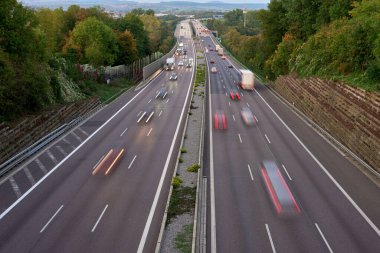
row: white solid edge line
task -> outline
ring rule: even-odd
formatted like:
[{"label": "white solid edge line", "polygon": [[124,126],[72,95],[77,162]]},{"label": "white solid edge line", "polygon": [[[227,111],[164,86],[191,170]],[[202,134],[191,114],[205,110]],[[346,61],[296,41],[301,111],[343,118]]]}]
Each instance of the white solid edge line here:
[{"label": "white solid edge line", "polygon": [[[171,158],[175,143],[184,114],[185,108],[189,97],[190,89],[192,85],[189,85],[189,87],[187,93],[185,102],[183,106],[182,110],[175,133],[169,152],[165,163],[163,172],[161,176],[157,190],[150,210],[144,229],[137,251],[138,253],[142,253],[144,248],[147,237],[152,221],[157,205],[158,201],[167,172],[169,164],[170,158]],[[190,84],[194,81],[193,80],[194,72],[194,68],[192,68],[192,72],[193,72],[191,77]]]},{"label": "white solid edge line", "polygon": [[128,167],[129,170],[132,166],[134,162],[137,157],[137,155],[135,155]]},{"label": "white solid edge line", "polygon": [[315,225],[317,228],[317,229],[319,232],[323,240],[328,248],[330,253],[334,253],[333,252],[329,244],[324,235],[319,227],[317,223],[315,223]]},{"label": "white solid edge line", "polygon": [[[210,199],[211,227],[211,253],[216,253],[216,227],[215,208],[215,196],[214,175],[214,170],[213,151],[212,130],[211,126],[212,124],[212,115],[211,96],[211,92],[209,92],[209,131],[210,141],[210,148],[209,146],[210,152]],[[208,77],[209,91],[211,90],[211,86],[210,75],[208,75]],[[207,67],[209,67],[208,65],[208,61],[206,61]]]},{"label": "white solid edge line", "polygon": [[268,224],[265,224],[267,232],[269,238],[273,253],[276,253],[275,247],[272,239]]},{"label": "white solid edge line", "polygon": [[60,211],[63,207],[65,205],[61,205],[60,207],[49,220],[45,225],[40,231],[41,234],[51,222]]},{"label": "white solid edge line", "polygon": [[254,180],[253,175],[252,174],[250,165],[248,163],[248,168],[250,175],[250,176],[252,180],[253,182]]},{"label": "white solid edge line", "polygon": [[108,204],[107,204],[100,215],[98,219],[94,225],[91,231],[92,232],[94,232],[97,226],[101,219],[108,207]]},{"label": "white solid edge line", "polygon": [[317,164],[325,173],[347,199],[359,213],[371,227],[380,238],[380,231],[377,227],[369,218],[364,212],[348,194],[342,187],[328,171],[321,163],[311,152],[303,143],[298,137],[287,125],[274,110],[259,93],[258,93],[256,89],[255,91],[258,95],[270,109],[274,114],[299,143],[312,158]]},{"label": "white solid edge line", "polygon": [[132,102],[135,98],[151,84],[153,80],[159,76],[158,74],[147,86],[146,86],[142,89],[129,101],[113,115],[85,140],[79,144],[79,146],[75,148],[72,152],[56,165],[43,177],[41,179],[19,198],[9,207],[0,215],[0,220],[5,216],[17,205],[39,185],[49,176],[62,164],[69,158],[79,149],[86,143],[96,134],[115,117]]}]

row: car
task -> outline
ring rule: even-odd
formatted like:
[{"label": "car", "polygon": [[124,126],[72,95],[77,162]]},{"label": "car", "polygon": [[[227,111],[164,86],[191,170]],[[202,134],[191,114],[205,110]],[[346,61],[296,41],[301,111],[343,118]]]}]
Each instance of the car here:
[{"label": "car", "polygon": [[184,64],[184,62],[183,61],[179,61],[178,64],[178,66],[183,66]]},{"label": "car", "polygon": [[250,108],[248,107],[243,107],[241,111],[241,115],[243,120],[246,125],[251,126],[256,125],[257,123],[257,121]]},{"label": "car", "polygon": [[233,68],[233,66],[230,62],[228,65],[228,68]]},{"label": "car", "polygon": [[209,51],[213,51],[213,48],[209,48]]},{"label": "car", "polygon": [[214,115],[214,128],[218,130],[226,130],[227,128],[227,121],[225,113],[221,111],[217,111]]},{"label": "car", "polygon": [[232,88],[234,89],[230,89],[230,96],[232,100],[240,100],[240,95],[238,91],[236,90],[238,89],[236,89]]},{"label": "car", "polygon": [[148,123],[149,121],[153,116],[155,112],[153,107],[147,107],[149,108],[145,108],[142,112],[140,112],[138,116],[140,118],[137,121],[137,123],[141,123],[140,122],[144,123]]},{"label": "car", "polygon": [[172,81],[177,80],[178,76],[177,73],[174,72],[170,75],[169,80],[174,80]]},{"label": "car", "polygon": [[158,89],[158,91],[155,98],[158,99],[165,99],[166,95],[167,97],[168,92],[166,87],[161,87],[159,91]]},{"label": "car", "polygon": [[210,63],[214,64],[216,62],[214,61],[216,60],[212,59],[211,58]]},{"label": "car", "polygon": [[226,58],[224,55],[222,56],[221,57],[222,60],[226,60]]},{"label": "car", "polygon": [[193,62],[194,62],[193,58],[189,58],[188,62],[186,67],[189,68],[193,66]]},{"label": "car", "polygon": [[217,68],[216,67],[212,67],[211,70],[212,73],[216,73],[217,72]]},{"label": "car", "polygon": [[301,210],[298,204],[277,165],[274,161],[268,160],[262,161],[260,170],[263,181],[269,196],[276,212],[279,217],[293,217],[301,213]]}]

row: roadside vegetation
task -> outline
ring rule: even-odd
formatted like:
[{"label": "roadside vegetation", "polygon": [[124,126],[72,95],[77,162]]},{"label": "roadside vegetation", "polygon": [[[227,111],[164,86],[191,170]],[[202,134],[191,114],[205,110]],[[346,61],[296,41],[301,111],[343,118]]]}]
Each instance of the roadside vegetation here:
[{"label": "roadside vegetation", "polygon": [[[131,85],[130,81],[117,81],[106,87],[105,73],[101,71],[103,66],[128,65],[137,60],[156,52],[167,53],[175,43],[173,32],[179,19],[173,15],[169,15],[163,19],[155,18],[153,10],[136,9],[122,17],[111,17],[102,7],[82,8],[74,4],[66,10],[60,8],[52,10],[47,8],[32,9],[25,7],[16,0],[7,0],[0,3],[0,122],[14,120],[28,114],[37,113],[50,106],[79,100],[91,96],[100,96],[102,100],[106,100],[114,94]],[[84,66],[92,66],[95,70],[89,75],[84,75]]]},{"label": "roadside vegetation", "polygon": [[188,224],[190,225],[184,225],[182,231],[175,237],[174,242],[175,240],[175,245],[178,250],[183,253],[190,253],[192,249],[192,242],[193,224]]},{"label": "roadside vegetation", "polygon": [[271,0],[266,10],[248,11],[245,15],[245,24],[243,11],[237,9],[224,14],[224,19],[209,19],[206,24],[210,30],[217,30],[223,45],[237,58],[248,67],[270,80],[274,80],[280,75],[295,73],[301,76],[316,76],[324,78],[342,80],[354,86],[358,86],[367,90],[380,90],[380,1],[372,0],[356,1],[352,0],[326,1],[321,0],[289,1]]},{"label": "roadside vegetation", "polygon": [[[176,187],[175,188],[173,183],[173,189],[169,205],[167,217],[167,222],[165,223],[169,224],[172,219],[179,215],[187,213],[191,213],[194,209],[195,208],[196,192],[196,188],[194,187],[186,187],[180,186],[180,184]],[[174,184],[174,179],[173,182]]]}]

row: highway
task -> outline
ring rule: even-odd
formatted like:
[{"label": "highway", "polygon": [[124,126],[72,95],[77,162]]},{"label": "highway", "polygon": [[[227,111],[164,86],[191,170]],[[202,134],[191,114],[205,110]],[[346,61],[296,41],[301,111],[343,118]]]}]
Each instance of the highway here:
[{"label": "highway", "polygon": [[[163,71],[144,88],[138,91],[130,90],[105,107],[78,127],[52,144],[2,181],[0,185],[0,252],[151,252],[155,250],[179,147],[190,97],[194,71],[194,67],[176,66],[174,71],[178,72],[178,80],[174,81],[168,80],[172,71]],[[189,23],[183,22],[184,29],[180,29],[189,58],[194,58],[193,46]],[[163,98],[156,98],[158,92],[164,85],[169,93]],[[176,63],[180,60],[178,55]]]},{"label": "highway", "polygon": [[[207,252],[380,252],[380,189],[343,156],[312,129],[255,78],[255,92],[239,90],[241,101],[230,100],[229,89],[238,87],[239,73],[236,66],[228,68],[230,59],[222,60],[215,51],[215,45],[200,23],[195,22],[196,30],[202,39],[208,65],[208,112],[206,129],[210,130],[204,146],[208,148],[209,167],[204,170],[204,176],[208,177],[209,186],[207,226]],[[270,200],[260,169],[262,160],[271,160],[275,161],[301,210],[300,214],[289,219],[278,217]],[[250,107],[258,121],[257,126],[249,127],[244,124],[240,115],[241,107]],[[226,114],[228,130],[215,130],[213,124],[215,111],[222,111]],[[217,73],[211,73],[211,67],[217,67]]]}]

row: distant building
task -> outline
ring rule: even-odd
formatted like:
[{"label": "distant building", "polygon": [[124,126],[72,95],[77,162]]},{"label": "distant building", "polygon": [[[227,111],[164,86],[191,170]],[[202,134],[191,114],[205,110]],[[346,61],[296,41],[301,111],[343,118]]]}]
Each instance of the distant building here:
[{"label": "distant building", "polygon": [[213,15],[213,19],[220,19],[224,17],[224,15],[222,14],[220,15]]}]

